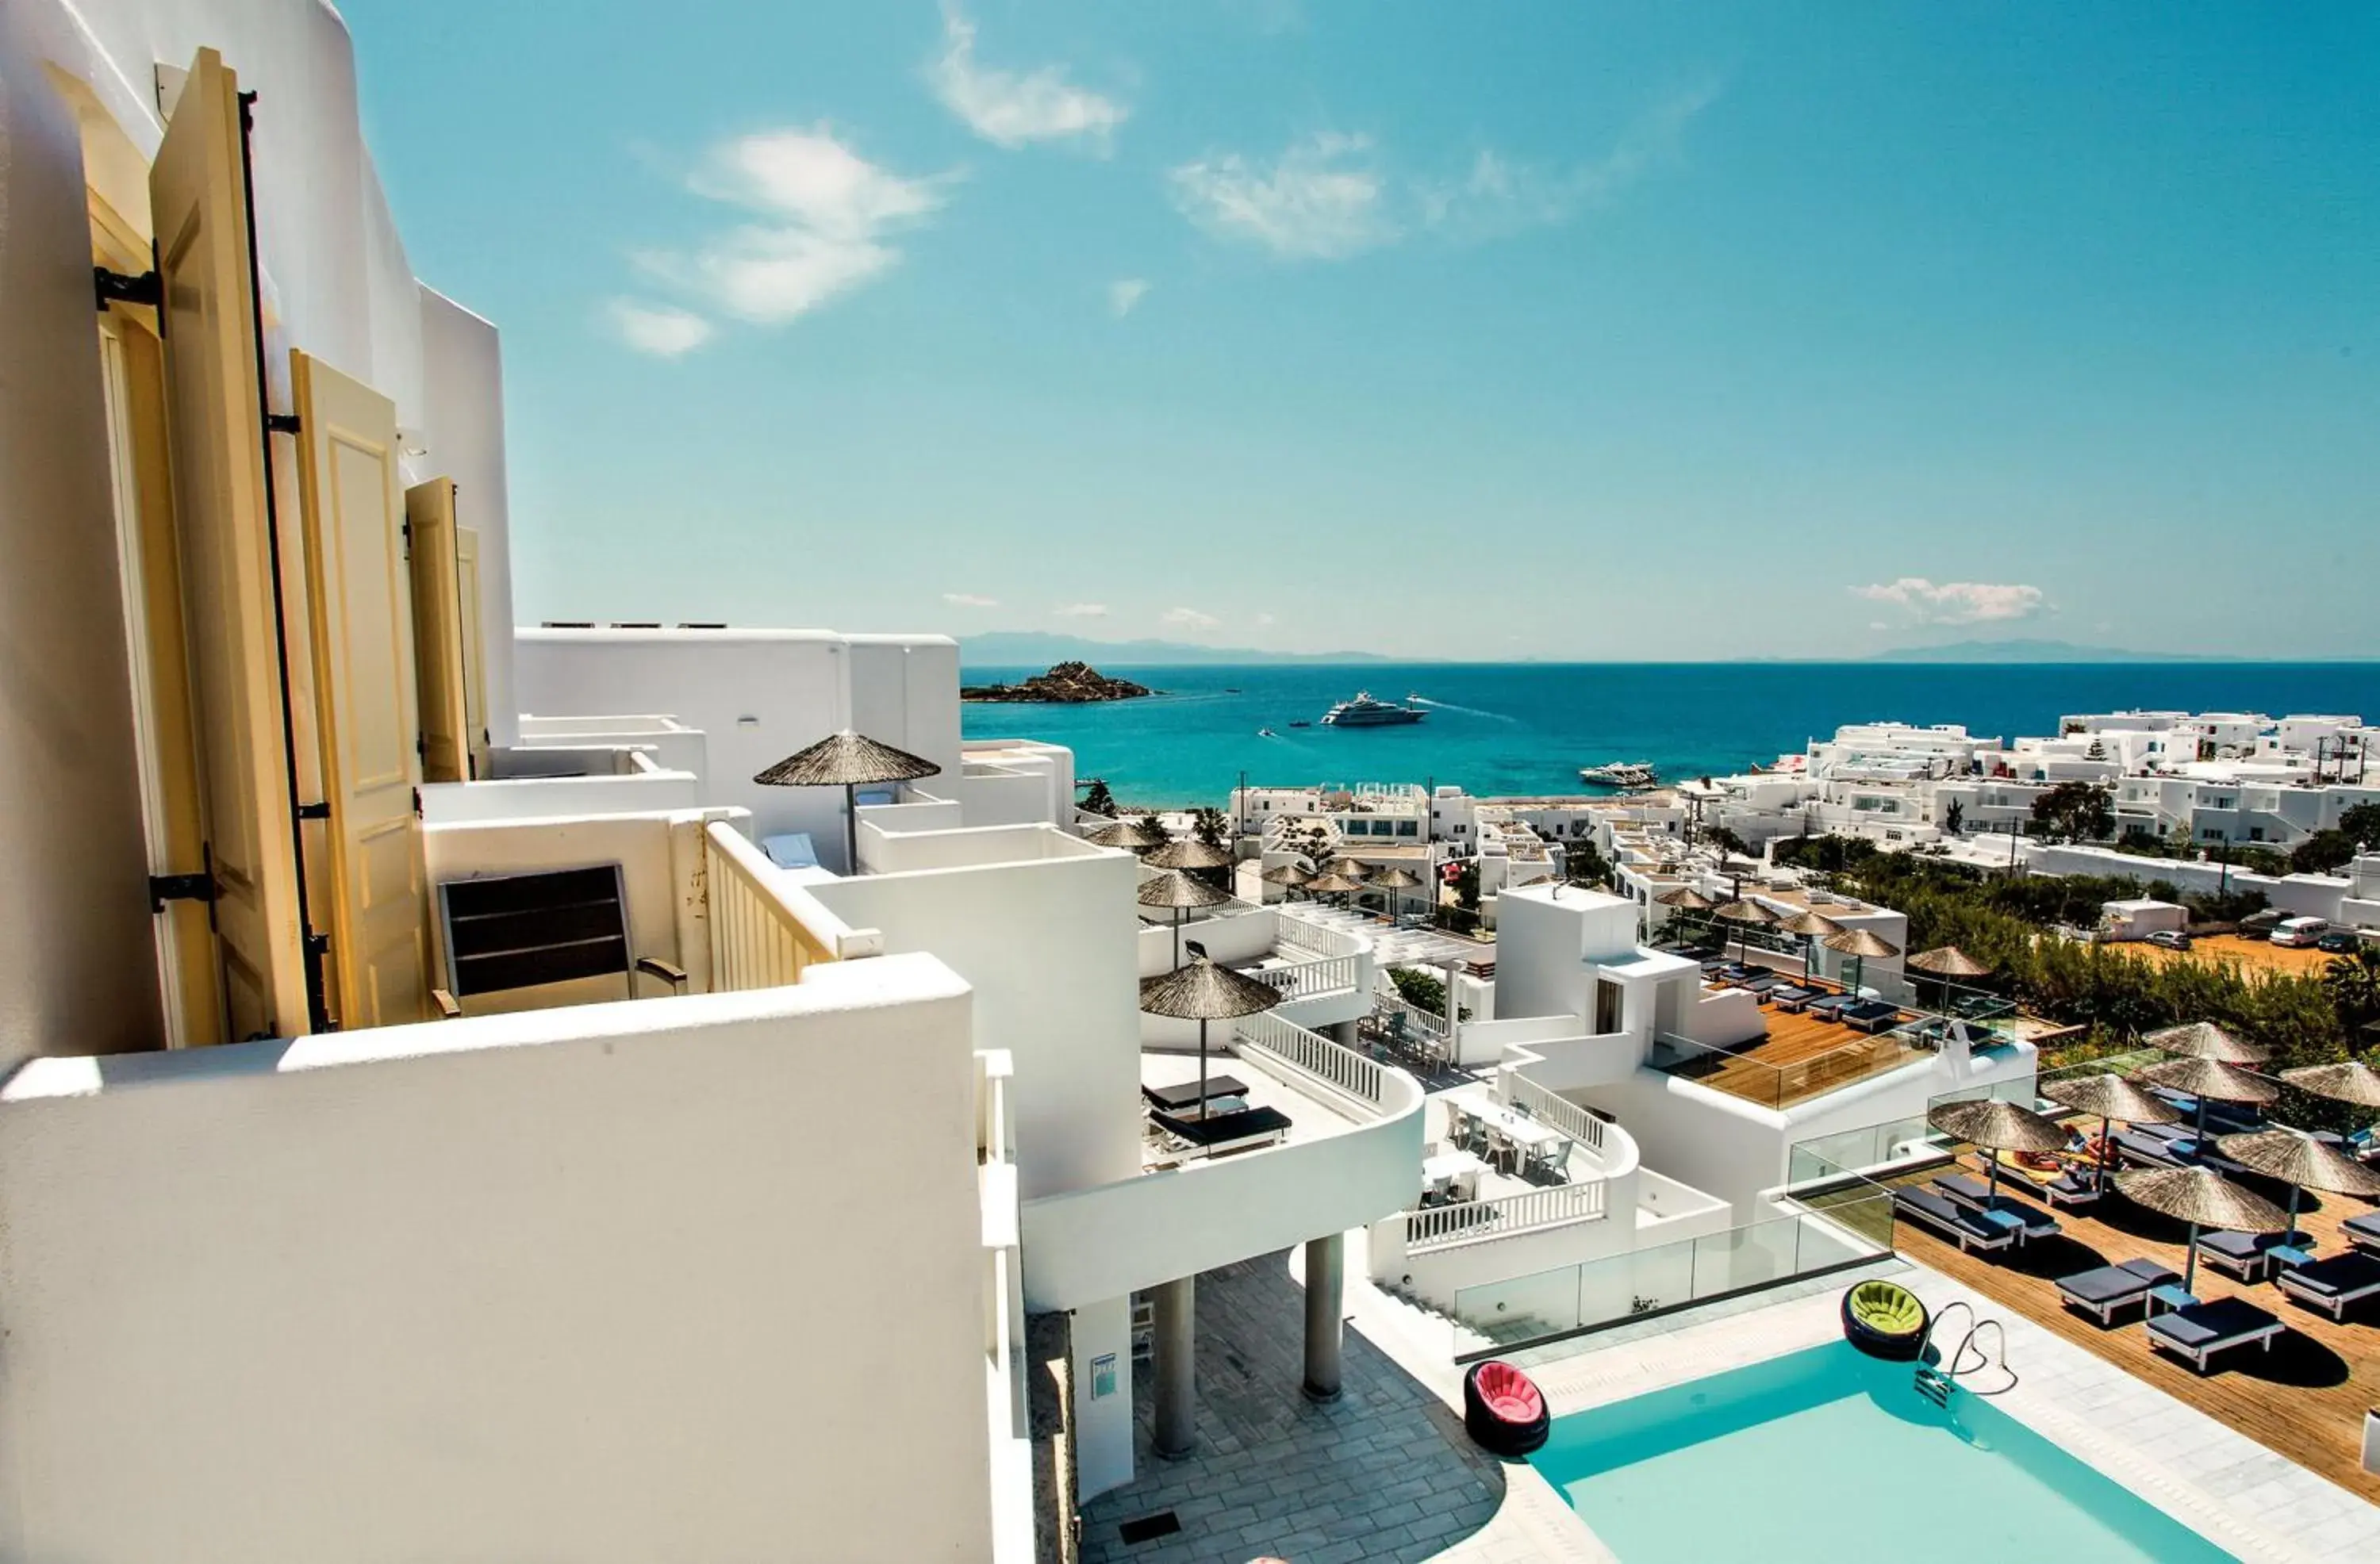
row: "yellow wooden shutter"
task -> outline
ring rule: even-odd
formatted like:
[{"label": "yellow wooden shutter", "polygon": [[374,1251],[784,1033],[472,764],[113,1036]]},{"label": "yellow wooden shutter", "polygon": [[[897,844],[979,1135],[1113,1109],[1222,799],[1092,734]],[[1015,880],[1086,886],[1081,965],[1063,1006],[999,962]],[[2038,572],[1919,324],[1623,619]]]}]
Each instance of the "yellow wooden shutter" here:
[{"label": "yellow wooden shutter", "polygon": [[456,571],[461,614],[466,723],[470,759],[470,776],[478,781],[492,779],[488,724],[479,534],[476,529],[458,527],[455,530]]},{"label": "yellow wooden shutter", "polygon": [[405,550],[395,410],[389,399],[302,352],[291,353],[293,397],[299,424],[299,479],[321,758],[327,805],[332,891],[329,922],[336,1013],[347,1029],[424,1020],[429,1003],[428,903],[418,788],[420,778],[410,578]]},{"label": "yellow wooden shutter", "polygon": [[199,51],[151,171],[151,195],[164,297],[166,394],[175,501],[209,853],[219,887],[214,910],[229,1037],[299,1034],[310,1027],[285,732],[273,560],[265,522],[263,441],[237,79],[213,50]]},{"label": "yellow wooden shutter", "polygon": [[441,477],[409,488],[405,494],[406,517],[410,527],[412,596],[423,780],[436,783],[467,779],[470,763],[465,687],[463,628],[455,553],[455,484]]}]

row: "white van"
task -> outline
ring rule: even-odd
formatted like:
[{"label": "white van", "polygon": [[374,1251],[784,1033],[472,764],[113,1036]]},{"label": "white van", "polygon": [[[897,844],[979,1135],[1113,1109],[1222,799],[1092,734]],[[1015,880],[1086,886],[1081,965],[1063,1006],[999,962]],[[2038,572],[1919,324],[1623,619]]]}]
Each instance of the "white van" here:
[{"label": "white van", "polygon": [[2274,927],[2268,940],[2275,945],[2297,947],[2312,947],[2330,929],[2327,920],[2313,916],[2297,916],[2285,919]]}]

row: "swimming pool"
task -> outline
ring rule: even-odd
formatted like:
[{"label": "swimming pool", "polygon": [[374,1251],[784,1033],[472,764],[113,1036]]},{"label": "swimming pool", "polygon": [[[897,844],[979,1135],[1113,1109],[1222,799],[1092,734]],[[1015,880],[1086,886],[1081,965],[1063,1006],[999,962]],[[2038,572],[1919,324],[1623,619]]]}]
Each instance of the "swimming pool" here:
[{"label": "swimming pool", "polygon": [[1878,1362],[1839,1341],[1554,1421],[1548,1441],[1531,1460],[1624,1564],[1688,1564],[1744,1557],[1767,1564],[1837,1563],[1886,1539],[1936,1559],[2088,1559],[2094,1564],[2208,1564],[2234,1558],[1979,1397],[1959,1390],[1945,1412],[1916,1393],[1911,1364]]}]

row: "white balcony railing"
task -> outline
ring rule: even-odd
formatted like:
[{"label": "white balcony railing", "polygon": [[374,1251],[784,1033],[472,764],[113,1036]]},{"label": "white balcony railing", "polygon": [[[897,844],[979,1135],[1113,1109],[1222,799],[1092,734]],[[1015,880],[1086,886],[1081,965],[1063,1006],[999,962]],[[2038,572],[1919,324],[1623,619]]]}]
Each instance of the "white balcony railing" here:
[{"label": "white balcony railing", "polygon": [[1318,956],[1342,956],[1357,954],[1366,948],[1366,941],[1353,933],[1305,920],[1295,906],[1276,904],[1274,910],[1281,915],[1277,936],[1280,944],[1307,952]]},{"label": "white balcony railing", "polygon": [[1324,958],[1249,971],[1244,975],[1275,988],[1289,1000],[1305,999],[1328,993],[1352,991],[1358,982],[1360,961],[1354,954]]},{"label": "white balcony railing", "polygon": [[1271,1013],[1260,1013],[1236,1022],[1236,1034],[1242,1051],[1256,1049],[1267,1062],[1283,1066],[1293,1073],[1356,1100],[1377,1116],[1386,1101],[1387,1073],[1380,1064],[1325,1037]]},{"label": "white balcony railing", "polygon": [[1400,1014],[1404,1017],[1407,1029],[1439,1039],[1446,1039],[1451,1029],[1444,1015],[1412,1005],[1390,990],[1376,994],[1374,1000],[1377,1012],[1382,1014]]},{"label": "white balcony railing", "polygon": [[1598,1180],[1539,1189],[1524,1194],[1430,1207],[1403,1214],[1405,1251],[1411,1254],[1510,1237],[1522,1232],[1605,1218],[1608,1214],[1607,1184]]},{"label": "white balcony railing", "polygon": [[800,887],[788,883],[755,844],[728,823],[714,821],[705,828],[710,955],[710,991],[723,992],[763,988],[797,983],[809,964],[881,953],[882,937],[875,930],[855,930]]},{"label": "white balcony railing", "polygon": [[1508,1077],[1509,1104],[1557,1130],[1600,1156],[1603,1151],[1607,1121],[1521,1074],[1515,1073]]}]

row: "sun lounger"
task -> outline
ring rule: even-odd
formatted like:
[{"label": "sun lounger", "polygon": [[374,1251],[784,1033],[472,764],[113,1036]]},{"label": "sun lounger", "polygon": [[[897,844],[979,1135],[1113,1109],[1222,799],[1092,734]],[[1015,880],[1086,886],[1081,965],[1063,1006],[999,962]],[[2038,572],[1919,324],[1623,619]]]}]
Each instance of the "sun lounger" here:
[{"label": "sun lounger", "polygon": [[1779,1010],[1791,1012],[1799,1012],[1812,1001],[1823,996],[1826,991],[1786,981],[1770,989],[1767,996],[1769,1002]]},{"label": "sun lounger", "polygon": [[2180,1276],[2152,1258],[2137,1258],[2056,1279],[2055,1284],[2066,1304],[2095,1315],[2103,1326],[2109,1325],[2116,1311],[2135,1303],[2145,1303],[2153,1288],[2180,1281]]},{"label": "sun lounger", "polygon": [[1896,1215],[1934,1230],[1958,1243],[1962,1252],[1973,1250],[1993,1251],[2007,1248],[2018,1242],[2016,1230],[1998,1227],[1983,1218],[1960,1207],[1940,1194],[1930,1189],[1904,1187],[1894,1192]]},{"label": "sun lounger", "polygon": [[1858,1002],[1856,997],[1845,993],[1837,992],[1826,994],[1804,1006],[1806,1013],[1829,1021],[1838,1020],[1842,1011]]},{"label": "sun lounger", "polygon": [[2198,1252],[2206,1263],[2251,1283],[2262,1278],[2269,1264],[2268,1251],[2275,1246],[2288,1244],[2303,1246],[2312,1241],[2305,1233],[2272,1233],[2257,1234],[2228,1231],[2204,1231],[2197,1240]]},{"label": "sun lounger", "polygon": [[1199,1119],[1152,1109],[1148,1117],[1162,1129],[1211,1157],[1274,1145],[1286,1138],[1292,1123],[1287,1116],[1269,1107],[1255,1107]]},{"label": "sun lounger", "polygon": [[2173,1143],[2162,1137],[2140,1134],[2137,1129],[2117,1130],[2109,1138],[2127,1163],[2168,1168],[2186,1166],[2191,1159],[2174,1148]]},{"label": "sun lounger", "polygon": [[1783,980],[1778,974],[1767,971],[1758,971],[1754,974],[1738,981],[1734,986],[1754,994],[1759,1002],[1766,1002],[1770,991],[1782,985]]},{"label": "sun lounger", "polygon": [[2380,1259],[2361,1252],[2350,1251],[2296,1267],[2283,1267],[2274,1277],[2279,1288],[2301,1303],[2328,1312],[2335,1320],[2343,1322],[2346,1307],[2359,1300],[2380,1293]]},{"label": "sun lounger", "polygon": [[2060,1172],[2055,1179],[2036,1185],[2036,1190],[2055,1206],[2081,1206],[2092,1204],[2100,1198],[2103,1192],[2094,1171],[2069,1169]]},{"label": "sun lounger", "polygon": [[2021,1242],[2055,1235],[2061,1230],[2056,1218],[2006,1194],[1993,1195],[1985,1182],[1961,1173],[1934,1179],[1930,1185],[1953,1203],[1978,1215],[1993,1211],[2017,1219]]},{"label": "sun lounger", "polygon": [[1864,1000],[1843,1009],[1839,1017],[1845,1024],[1872,1035],[1900,1023],[1900,1012],[1897,1006],[1882,1000]]},{"label": "sun lounger", "polygon": [[2242,1299],[2224,1298],[2150,1315],[2145,1324],[2153,1345],[2191,1361],[2201,1374],[2207,1372],[2210,1357],[2226,1349],[2259,1341],[2268,1352],[2273,1340],[2286,1328],[2275,1315]]},{"label": "sun lounger", "polygon": [[2373,1211],[2346,1218],[2339,1223],[2342,1234],[2357,1249],[2380,1255],[2380,1211]]}]

